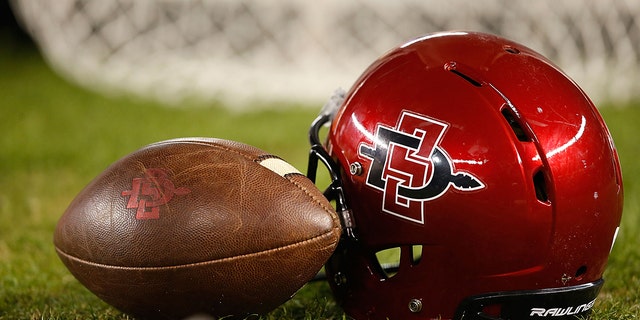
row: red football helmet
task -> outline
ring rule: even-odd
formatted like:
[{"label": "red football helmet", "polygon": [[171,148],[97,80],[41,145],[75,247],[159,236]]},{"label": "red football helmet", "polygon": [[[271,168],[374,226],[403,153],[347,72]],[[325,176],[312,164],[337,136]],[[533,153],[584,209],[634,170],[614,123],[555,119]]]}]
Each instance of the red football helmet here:
[{"label": "red football helmet", "polygon": [[[312,145],[308,175],[315,180],[318,160],[328,167],[333,180],[324,195],[336,201],[345,230],[341,245],[325,266],[334,295],[349,316],[359,319],[556,319],[588,314],[602,285],[602,276],[620,222],[623,200],[622,180],[617,154],[606,125],[587,95],[549,60],[525,46],[489,34],[452,32],[431,34],[397,47],[372,64],[333,110],[323,111],[309,131]],[[377,259],[377,253],[394,248],[401,253],[396,267],[385,266]],[[332,122],[323,146],[318,135],[322,124]]]}]

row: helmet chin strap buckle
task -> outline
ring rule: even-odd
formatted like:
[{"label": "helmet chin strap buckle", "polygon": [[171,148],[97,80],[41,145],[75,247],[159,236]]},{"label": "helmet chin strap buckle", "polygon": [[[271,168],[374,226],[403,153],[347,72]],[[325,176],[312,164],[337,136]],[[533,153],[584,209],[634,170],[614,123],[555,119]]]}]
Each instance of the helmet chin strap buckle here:
[{"label": "helmet chin strap buckle", "polygon": [[358,239],[357,238],[355,231],[355,221],[354,219],[352,210],[347,208],[344,208],[338,212],[340,216],[343,226],[343,230],[348,238],[354,239]]}]

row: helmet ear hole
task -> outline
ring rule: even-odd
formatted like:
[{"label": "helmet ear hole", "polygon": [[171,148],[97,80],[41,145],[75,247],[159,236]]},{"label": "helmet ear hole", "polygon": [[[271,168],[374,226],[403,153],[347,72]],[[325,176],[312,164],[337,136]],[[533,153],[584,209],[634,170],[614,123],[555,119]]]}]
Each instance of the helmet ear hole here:
[{"label": "helmet ear hole", "polygon": [[549,201],[549,195],[547,189],[546,178],[545,180],[544,174],[542,170],[538,170],[534,175],[533,177],[533,181],[535,189],[536,197],[540,202],[548,203]]},{"label": "helmet ear hole", "polygon": [[396,275],[400,264],[401,252],[401,247],[395,247],[382,250],[375,253],[375,257],[378,265],[380,266],[379,270],[381,274],[382,278],[389,279]]},{"label": "helmet ear hole", "polygon": [[395,247],[382,250],[376,252],[375,256],[377,264],[380,268],[379,269],[382,278],[387,279],[394,277],[397,274],[403,259],[405,263],[409,263],[414,266],[418,264],[422,259],[423,247],[422,245],[410,245],[412,246]]}]

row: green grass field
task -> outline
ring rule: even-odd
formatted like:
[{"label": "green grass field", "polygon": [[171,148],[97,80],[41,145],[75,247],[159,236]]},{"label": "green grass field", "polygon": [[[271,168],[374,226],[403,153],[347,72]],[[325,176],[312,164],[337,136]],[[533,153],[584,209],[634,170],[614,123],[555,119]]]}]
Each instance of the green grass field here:
[{"label": "green grass field", "polygon": [[[196,104],[182,108],[170,108],[131,98],[101,96],[75,87],[55,75],[35,52],[20,50],[0,51],[0,319],[124,319],[128,318],[102,302],[85,289],[69,274],[54,252],[52,238],[54,226],[70,201],[89,181],[114,161],[146,144],[175,137],[206,136],[242,141],[280,155],[302,171],[306,171],[307,147],[306,132],[318,109],[291,105],[281,109],[267,108],[241,113],[228,111],[220,106]],[[640,319],[640,186],[637,181],[640,176],[640,147],[637,136],[640,131],[640,104],[624,106],[604,106],[602,111],[615,139],[622,161],[626,199],[622,228],[605,276],[607,281],[595,308],[594,319]],[[344,315],[332,300],[328,286],[323,283],[314,283],[304,287],[292,300],[264,318],[269,319],[343,319]]]}]

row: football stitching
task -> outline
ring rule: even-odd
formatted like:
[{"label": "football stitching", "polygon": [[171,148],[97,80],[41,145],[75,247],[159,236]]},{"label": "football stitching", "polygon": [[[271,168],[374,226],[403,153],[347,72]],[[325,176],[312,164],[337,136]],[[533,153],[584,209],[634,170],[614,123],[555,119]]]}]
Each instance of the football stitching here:
[{"label": "football stitching", "polygon": [[[290,174],[286,176],[288,180],[297,187],[301,190],[314,201],[322,208],[328,213],[331,215],[334,220],[335,223],[336,221],[337,216],[335,213],[333,208],[330,209],[323,204],[321,200],[320,200],[314,195],[306,188],[297,182],[293,180],[288,178],[289,176],[294,175],[303,176],[305,175],[297,174]],[[323,195],[323,199],[327,200],[325,199]]]},{"label": "football stitching", "polygon": [[61,249],[55,246],[56,251],[67,258],[88,265],[99,267],[103,267],[122,270],[150,270],[173,269],[195,267],[209,264],[222,263],[230,261],[254,257],[297,247],[332,236],[334,229],[317,236],[298,242],[279,247],[257,252],[244,254],[236,256],[198,262],[177,265],[136,267],[137,266],[119,266],[93,262],[76,257],[65,252]]},{"label": "football stitching", "polygon": [[[287,161],[275,155],[273,155],[261,150],[261,151],[265,153],[256,157],[246,154],[240,151],[220,144],[215,141],[225,141],[232,142],[228,140],[224,140],[214,139],[216,140],[208,141],[187,140],[177,141],[180,142],[191,143],[204,145],[214,147],[235,153],[255,163],[271,158],[275,158],[280,159],[286,162]],[[292,180],[287,178],[288,181],[293,184],[301,190],[315,202],[324,210],[331,215],[335,223],[337,218],[334,212],[333,208],[329,209],[315,196],[309,192],[307,188]],[[298,175],[305,176],[303,174],[294,174]]]},{"label": "football stitching", "polygon": [[[261,150],[259,150],[265,153],[256,157],[249,155],[244,153],[239,150],[229,148],[229,147],[222,145],[215,141],[206,141],[210,143],[203,143],[198,141],[192,140],[184,140],[183,142],[202,144],[209,146],[214,147],[225,150],[230,151],[243,157],[255,163],[259,164],[260,161],[271,158],[275,158],[280,159],[286,162],[287,161],[277,156],[273,155]],[[285,176],[287,180],[301,190],[317,204],[327,213],[331,216],[335,226],[340,226],[340,223],[334,209],[332,208],[330,209],[324,205],[321,201],[306,188],[297,182],[289,178],[290,175],[298,175],[305,176],[302,174],[289,174]],[[219,141],[229,141],[227,140],[216,140]],[[323,195],[323,199],[327,200],[326,199]],[[337,229],[335,227],[331,230]]]},{"label": "football stitching", "polygon": [[257,162],[261,162],[268,159],[278,159],[282,160],[286,162],[285,160],[280,158],[280,157],[270,154],[266,154],[264,155],[258,156],[258,158],[252,161]]}]

